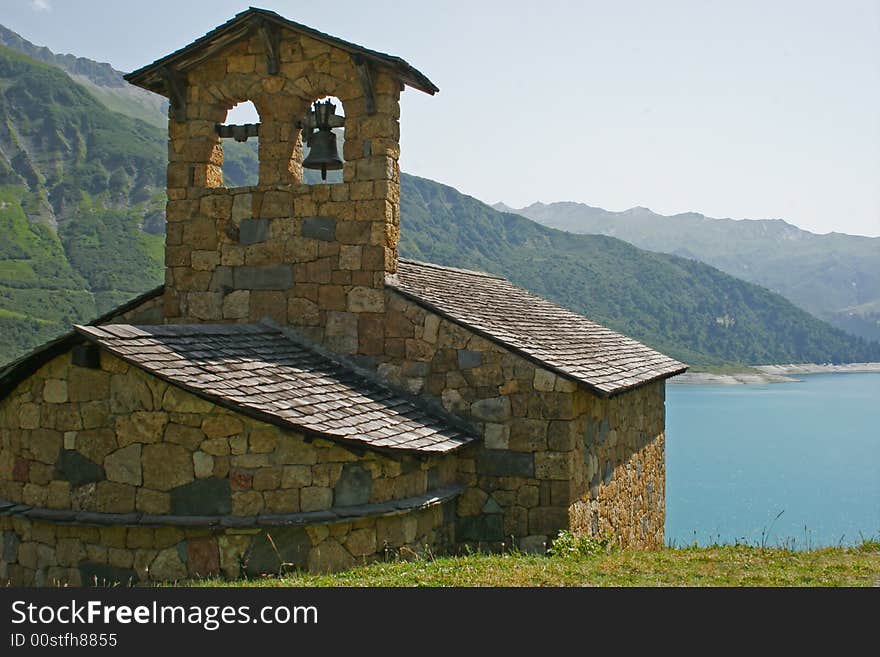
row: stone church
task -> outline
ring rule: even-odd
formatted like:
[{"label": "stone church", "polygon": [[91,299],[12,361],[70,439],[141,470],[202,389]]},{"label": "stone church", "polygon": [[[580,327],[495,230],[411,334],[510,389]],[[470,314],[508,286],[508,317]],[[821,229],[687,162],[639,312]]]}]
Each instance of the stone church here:
[{"label": "stone church", "polygon": [[[381,559],[453,552],[462,548],[542,550],[561,528],[592,536],[612,535],[620,545],[654,549],[664,543],[664,380],[686,369],[681,363],[517,287],[500,277],[399,258],[399,97],[404,88],[435,95],[437,86],[402,59],[353,44],[253,7],[181,49],[125,77],[133,84],[170,98],[164,285],[0,369],[0,581],[20,585],[138,583],[210,576],[243,577],[294,569],[327,572]],[[226,188],[222,174],[224,142],[258,138],[259,182],[252,187]],[[259,111],[259,124],[224,126],[228,109],[249,99]],[[304,184],[302,167],[342,169],[342,183]],[[344,151],[335,160],[328,128],[344,128]],[[319,142],[325,150],[320,165],[310,161]],[[321,99],[337,98],[341,116]],[[304,163],[304,138],[313,145]]]}]

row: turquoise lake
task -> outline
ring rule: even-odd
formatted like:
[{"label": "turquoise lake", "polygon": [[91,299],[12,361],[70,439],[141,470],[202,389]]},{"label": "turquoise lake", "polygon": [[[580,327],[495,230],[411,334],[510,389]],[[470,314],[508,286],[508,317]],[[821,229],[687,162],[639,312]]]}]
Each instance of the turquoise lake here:
[{"label": "turquoise lake", "polygon": [[764,385],[667,385],[667,502],[666,543],[676,545],[745,542],[750,544],[787,545],[799,548],[859,543],[863,538],[880,537],[880,373],[806,374],[800,382]]}]

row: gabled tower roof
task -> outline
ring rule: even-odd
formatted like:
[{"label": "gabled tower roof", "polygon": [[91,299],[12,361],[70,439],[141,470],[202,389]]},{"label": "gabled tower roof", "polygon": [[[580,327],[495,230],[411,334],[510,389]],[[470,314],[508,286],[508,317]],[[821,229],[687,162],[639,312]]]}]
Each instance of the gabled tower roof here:
[{"label": "gabled tower roof", "polygon": [[270,10],[251,7],[188,45],[124,76],[127,81],[135,85],[167,97],[169,93],[163,73],[165,69],[184,71],[211,56],[228,45],[248,36],[254,30],[263,27],[278,27],[301,34],[348,52],[375,65],[389,69],[405,84],[432,95],[440,90],[428,78],[401,58],[369,49],[324,33],[296,22],[289,20]]}]

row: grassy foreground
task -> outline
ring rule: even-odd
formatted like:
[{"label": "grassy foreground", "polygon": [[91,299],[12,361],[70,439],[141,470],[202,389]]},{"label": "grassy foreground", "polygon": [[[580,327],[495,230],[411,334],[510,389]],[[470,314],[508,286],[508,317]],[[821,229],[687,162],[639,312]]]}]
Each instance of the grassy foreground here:
[{"label": "grassy foreground", "polygon": [[854,548],[831,548],[802,552],[783,549],[742,546],[720,546],[704,548],[668,548],[650,552],[625,550],[588,554],[542,556],[513,553],[495,555],[475,554],[457,557],[423,558],[371,564],[330,575],[296,574],[238,582],[211,580],[190,583],[196,586],[286,586],[319,587],[348,586],[356,587],[473,586],[880,586],[880,542],[871,541]]}]

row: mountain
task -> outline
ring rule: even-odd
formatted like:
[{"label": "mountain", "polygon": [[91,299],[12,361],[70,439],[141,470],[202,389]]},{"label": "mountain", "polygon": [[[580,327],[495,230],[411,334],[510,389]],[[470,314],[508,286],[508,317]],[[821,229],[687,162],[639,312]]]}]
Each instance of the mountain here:
[{"label": "mountain", "polygon": [[[101,311],[142,290],[145,274],[152,279],[162,274],[158,261],[162,251],[164,167],[165,150],[161,131],[150,125],[111,111],[61,70],[0,46],[0,228],[5,239],[0,244],[0,328],[16,346],[45,338],[80,320]],[[9,347],[0,356],[9,356]]]},{"label": "mountain", "polygon": [[123,73],[115,69],[111,65],[68,54],[62,55],[56,54],[47,48],[33,44],[8,28],[0,25],[0,45],[22,53],[33,59],[63,70],[76,82],[88,90],[109,109],[140,119],[165,131],[167,125],[168,105],[167,99],[129,84],[123,78]]},{"label": "mountain", "polygon": [[[0,228],[6,238],[0,246],[0,357],[3,362],[56,334],[160,283],[164,221],[164,177],[167,141],[165,132],[139,119],[114,112],[57,66],[45,64],[0,46]],[[880,346],[871,346],[834,329],[764,289],[743,282],[696,261],[644,251],[611,237],[571,235],[491,208],[444,185],[403,174],[402,179],[402,255],[441,263],[501,273],[519,284],[693,364],[753,363],[880,360]],[[256,169],[253,141],[228,154],[224,170],[231,185],[243,185]]]},{"label": "mountain", "polygon": [[693,258],[714,266],[734,276],[766,287],[782,295],[800,307],[840,328],[869,339],[880,340],[880,239],[836,233],[821,235],[802,230],[782,220],[747,220],[715,219],[696,213],[662,216],[640,206],[620,213],[577,203],[561,202],[549,204],[536,203],[517,210],[499,203],[493,207],[503,211],[514,212],[547,226],[575,233],[608,235],[622,239],[641,248]]},{"label": "mountain", "polygon": [[[138,119],[114,112],[57,66],[45,64],[0,45],[0,230],[4,236],[0,250],[0,362],[67,329],[72,322],[91,318],[159,283],[163,275],[165,180],[167,141],[166,132]],[[252,150],[239,153],[239,170],[254,171],[256,158]],[[245,183],[229,174],[233,184]]]},{"label": "mountain", "polygon": [[401,253],[407,256],[453,266],[478,269],[500,274],[517,284],[642,341],[694,366],[714,366],[726,363],[764,363],[871,360],[880,355],[880,346],[851,336],[820,321],[773,292],[741,280],[695,260],[641,250],[621,240],[601,235],[578,235],[548,228],[519,215],[498,211],[445,185],[412,176],[401,176]]}]

